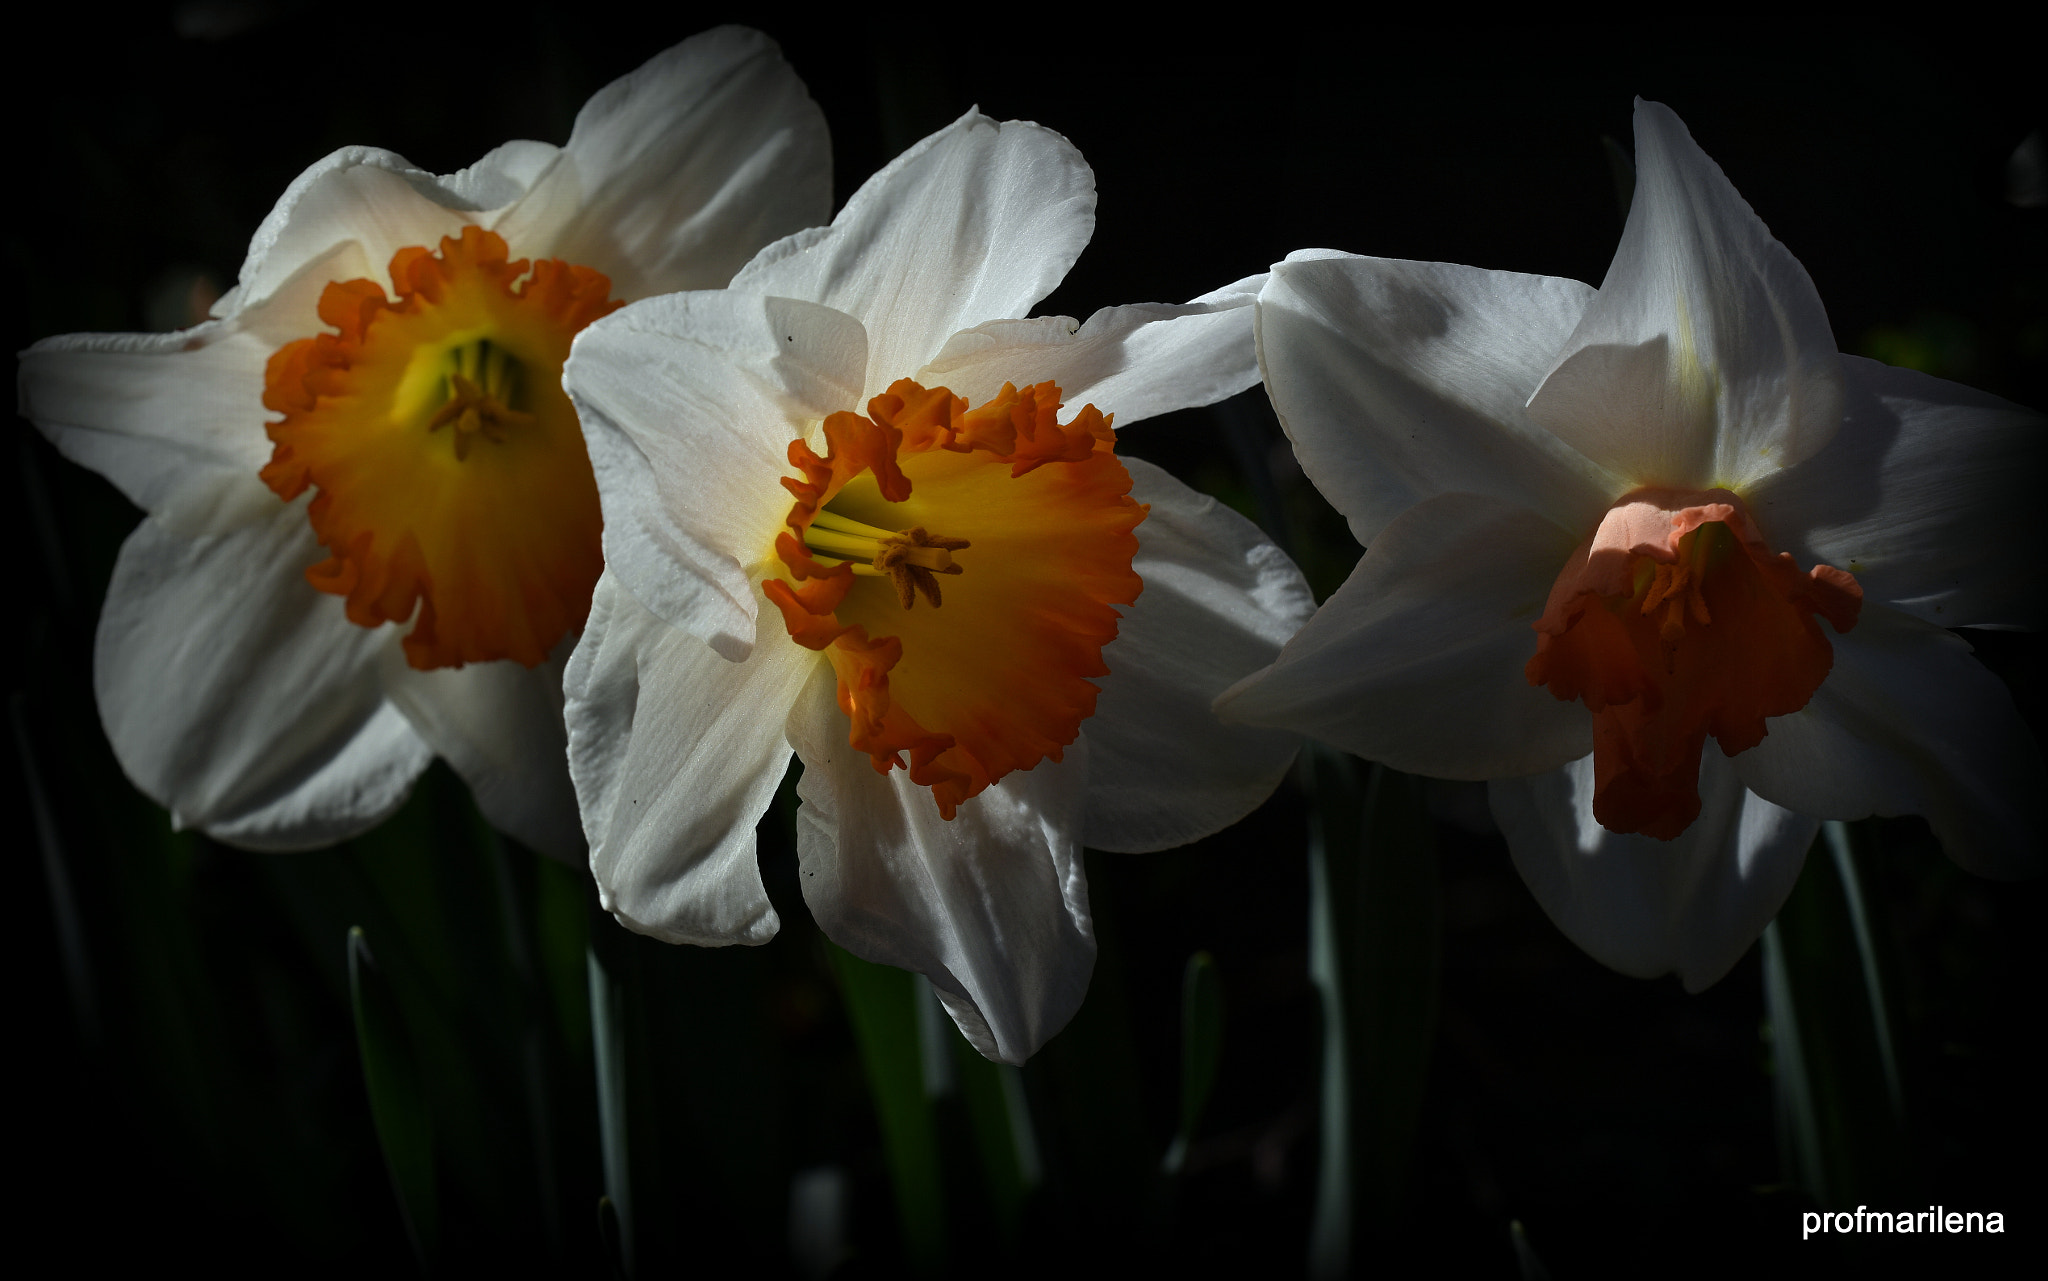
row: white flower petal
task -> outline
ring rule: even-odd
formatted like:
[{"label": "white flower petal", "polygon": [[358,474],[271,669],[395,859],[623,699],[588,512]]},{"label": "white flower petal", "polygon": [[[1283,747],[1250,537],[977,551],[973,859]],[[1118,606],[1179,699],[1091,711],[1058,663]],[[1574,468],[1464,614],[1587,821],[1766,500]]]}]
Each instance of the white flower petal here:
[{"label": "white flower petal", "polygon": [[737,662],[753,645],[760,598],[747,571],[769,557],[792,500],[778,479],[795,475],[786,454],[789,443],[827,414],[855,406],[866,351],[860,325],[842,314],[811,303],[724,291],[668,295],[622,308],[578,334],[563,379],[581,420],[600,491],[607,570],[662,620],[695,636]]},{"label": "white flower petal", "polygon": [[381,669],[387,698],[408,717],[417,732],[466,781],[485,820],[530,848],[576,866],[588,861],[567,764],[567,745],[563,722],[562,671],[571,644],[566,637],[549,660],[531,671],[510,660],[470,663],[461,667],[419,671],[408,665],[401,647],[387,646]]},{"label": "white flower petal", "polygon": [[395,643],[394,629],[369,630],[347,622],[340,599],[316,591],[303,579],[304,568],[320,559],[302,503],[279,505],[273,518],[224,535],[185,539],[146,519],[122,547],[102,613],[95,647],[95,689],[104,727],[124,768],[139,788],[171,809],[175,820],[239,845],[265,849],[311,848],[345,838],[374,825],[398,806],[432,753],[384,698],[377,673],[381,651]]},{"label": "white flower petal", "polygon": [[822,114],[773,42],[757,31],[726,26],[683,41],[597,93],[586,103],[560,156],[523,199],[496,221],[516,256],[557,256],[608,274],[616,297],[636,299],[674,291],[723,287],[761,245],[829,218],[831,205],[831,144]]},{"label": "white flower petal", "polygon": [[1314,612],[1314,600],[1295,565],[1248,520],[1142,460],[1126,459],[1135,498],[1150,505],[1134,566],[1145,586],[1102,655],[1111,675],[1100,679],[1096,714],[1082,725],[1091,767],[1084,841],[1093,848],[1122,852],[1148,852],[1185,844],[1237,822],[1269,796],[1293,760],[1300,741],[1289,732],[1224,726],[1211,711],[1212,700],[1236,680],[1274,661],[1284,643]]},{"label": "white flower petal", "polygon": [[105,476],[143,510],[162,515],[166,528],[187,535],[225,532],[276,514],[282,504],[257,475],[269,458],[271,446],[261,431],[263,368],[271,349],[232,323],[215,321],[175,334],[83,334],[44,339],[22,354],[19,385],[21,413],[36,423],[66,457]]},{"label": "white flower petal", "polygon": [[1417,502],[1445,492],[1485,493],[1537,511],[1566,528],[1590,531],[1620,486],[1606,473],[1527,418],[1524,407],[1593,294],[1576,281],[1440,264],[1377,259],[1307,250],[1276,267],[1257,304],[1258,352],[1275,409],[1308,476],[1348,520],[1355,539],[1368,546],[1394,517]]},{"label": "white flower petal", "polygon": [[732,279],[732,290],[808,299],[836,308],[860,320],[869,334],[864,391],[871,395],[926,366],[956,331],[994,319],[1021,318],[1062,280],[1093,234],[1095,199],[1093,175],[1077,150],[1059,134],[1029,122],[996,122],[973,112],[911,147],[863,184],[828,228],[806,232],[769,246]]},{"label": "white flower petal", "polygon": [[1771,234],[1715,163],[1701,151],[1677,116],[1661,104],[1637,100],[1635,195],[1619,248],[1601,288],[1528,407],[1531,417],[1635,486],[1741,487],[1817,453],[1838,430],[1843,406],[1843,380],[1826,312],[1805,269]]},{"label": "white flower petal", "polygon": [[1477,780],[1549,770],[1591,750],[1591,720],[1583,705],[1564,703],[1526,681],[1523,668],[1537,647],[1533,625],[1578,538],[1538,515],[1495,498],[1448,493],[1418,504],[1384,528],[1345,583],[1287,645],[1273,666],[1246,679],[1217,699],[1217,713],[1228,722],[1293,729],[1402,770],[1440,778]]},{"label": "white flower petal", "polygon": [[765,943],[780,925],[761,883],[754,831],[783,777],[790,753],[784,724],[812,669],[826,667],[819,656],[790,642],[762,645],[742,664],[721,658],[698,639],[668,626],[645,609],[608,571],[599,581],[585,632],[570,660],[565,679],[571,770],[591,847],[591,865],[604,906],[631,928],[667,941],[711,946]]},{"label": "white flower petal", "polygon": [[1067,749],[1065,762],[1012,774],[961,806],[953,821],[942,820],[929,790],[911,784],[904,770],[877,775],[866,754],[849,747],[847,718],[839,712],[830,668],[820,663],[790,720],[790,737],[806,767],[799,784],[798,845],[805,899],[828,937],[863,958],[926,974],[970,1042],[988,1058],[1020,1064],[1065,1025],[1084,998],[1096,951],[1088,908],[1080,836],[1088,775],[1085,739]]},{"label": "white flower petal", "polygon": [[[370,147],[347,147],[326,156],[295,179],[254,234],[236,286],[212,310],[217,317],[259,307],[306,270],[318,265],[321,286],[330,281],[369,278],[391,291],[388,264],[397,250],[414,245],[435,249],[441,237],[458,235],[476,206],[458,190],[393,153]],[[309,310],[303,328],[288,337],[305,337],[324,328]]]},{"label": "white flower petal", "polygon": [[1565,934],[1596,959],[1625,974],[1645,979],[1676,971],[1688,990],[1698,992],[1721,978],[1741,957],[1791,894],[1820,821],[1779,807],[1745,791],[1727,757],[1709,740],[1701,761],[1701,816],[1672,842],[1608,832],[1592,817],[1593,762],[1590,756],[1536,777],[1493,780],[1489,787],[1489,802],[1518,869],[1545,911]]},{"label": "white flower petal", "polygon": [[1791,552],[1802,567],[1822,562],[1855,574],[1868,600],[1880,601],[1942,627],[1981,625],[2033,627],[2048,625],[2036,550],[2041,478],[2048,472],[2048,422],[2039,413],[1958,384],[1851,356],[1842,356],[1849,392],[1844,427],[1826,449],[1799,465],[1763,478],[1747,496],[1756,518],[1777,549]]},{"label": "white flower petal", "polygon": [[914,376],[926,386],[943,385],[975,405],[992,399],[1006,381],[1021,387],[1048,380],[1058,383],[1067,406],[1089,404],[1113,416],[1118,427],[1179,409],[1211,404],[1244,390],[1260,381],[1252,339],[1253,304],[1265,275],[1243,279],[1182,305],[1142,304],[1100,309],[1083,325],[1063,316],[993,321],[953,335],[934,361]]},{"label": "white flower petal", "polygon": [[267,361],[281,343],[316,332],[321,327],[314,309],[327,280],[318,262],[253,311],[168,334],[76,334],[42,339],[20,355],[19,407],[69,458],[103,475],[170,531],[189,536],[226,532],[275,515],[280,502],[257,475],[273,450],[262,428],[269,415],[261,403]]},{"label": "white flower petal", "polygon": [[1973,658],[1966,642],[1937,627],[1866,601],[1857,624],[1847,635],[1832,636],[1834,667],[1805,710],[1769,720],[1766,739],[1734,760],[1749,789],[1800,812],[1836,819],[1915,813],[1925,815],[1950,858],[1980,875],[2008,878],[2038,873],[2042,866],[2042,829],[2035,806],[2048,787],[2040,751],[2002,682]]},{"label": "white flower petal", "polygon": [[[439,179],[439,186],[459,200],[456,208],[505,211],[527,194],[558,160],[561,149],[551,144],[529,140],[513,140],[500,145],[467,168]],[[501,215],[478,218],[484,226],[493,226]],[[525,251],[514,248],[514,257]]]}]

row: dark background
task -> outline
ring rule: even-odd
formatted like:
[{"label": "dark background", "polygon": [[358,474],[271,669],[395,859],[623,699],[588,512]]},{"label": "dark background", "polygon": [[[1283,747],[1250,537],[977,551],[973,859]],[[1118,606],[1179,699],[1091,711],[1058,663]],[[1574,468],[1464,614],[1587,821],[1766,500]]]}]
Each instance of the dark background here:
[{"label": "dark background", "polygon": [[[335,146],[370,142],[447,173],[513,136],[562,142],[583,99],[669,43],[722,21],[749,21],[778,39],[832,126],[839,201],[893,153],[972,106],[1063,131],[1094,165],[1101,199],[1096,240],[1042,313],[1193,296],[1310,245],[1600,280],[1622,224],[1614,146],[1627,155],[1635,94],[1668,102],[1817,283],[1841,347],[2048,406],[2048,210],[2013,203],[2007,158],[2044,119],[2039,68],[2013,31],[1897,32],[1715,20],[1715,30],[1306,27],[1256,8],[1229,30],[1099,28],[1074,8],[899,16],[676,6],[657,22],[590,5],[451,8],[219,3],[57,14],[11,58],[6,326],[13,350],[52,333],[176,327],[197,290],[231,285],[252,231],[293,176]],[[404,1271],[410,1258],[369,1124],[348,1008],[341,930],[363,923],[391,971],[464,1017],[449,1033],[443,1138],[469,1152],[448,1205],[453,1270],[602,1272],[589,1212],[598,1188],[579,966],[585,937],[643,984],[650,1105],[635,1121],[659,1161],[641,1212],[658,1266],[783,1271],[789,1173],[831,1161],[854,1177],[853,1269],[887,1276],[902,1258],[876,1127],[830,965],[795,891],[786,802],[763,822],[763,860],[787,929],[763,950],[663,949],[592,916],[581,881],[479,834],[460,787],[437,769],[392,829],[317,856],[254,856],[179,835],[118,776],[91,707],[91,630],[115,551],[138,513],[17,421],[0,523],[12,573],[5,643],[11,718],[0,796],[6,826],[13,1116],[9,1126],[11,1248],[81,1264],[201,1261],[224,1272]],[[2042,1252],[2044,887],[1979,881],[1950,866],[1914,820],[1865,825],[1857,833],[1896,1016],[1911,1132],[1876,1204],[2002,1210],[2006,1240],[1943,1239],[1924,1253],[1803,1244],[1775,1125],[1757,953],[1704,995],[1611,974],[1559,936],[1524,889],[1468,790],[1437,788],[1443,986],[1407,1197],[1358,1252],[1361,1271],[1525,1277],[1508,1237],[1515,1219],[1551,1276],[1715,1275],[1829,1265],[1994,1270]],[[1306,802],[1291,782],[1252,820],[1184,852],[1089,859],[1104,948],[1088,1007],[1025,1073],[1046,1141],[1049,1182],[1013,1235],[976,1218],[967,1193],[953,1235],[956,1267],[994,1273],[1169,1266],[1191,1274],[1299,1271],[1315,1189],[1317,1008],[1307,977]],[[1146,424],[1119,443],[1240,506],[1289,540],[1321,596],[1338,584],[1359,550],[1296,472],[1256,391],[1228,407]],[[1178,1199],[1166,1204],[1148,1176],[1175,1123],[1181,966],[1197,948],[1217,956],[1227,1012],[1223,1073]],[[523,1105],[495,1079],[534,1037],[560,1123],[545,1182],[566,1219],[525,1212],[494,1117]],[[2044,697],[2042,648],[2025,636],[1970,635],[2039,729]]]}]

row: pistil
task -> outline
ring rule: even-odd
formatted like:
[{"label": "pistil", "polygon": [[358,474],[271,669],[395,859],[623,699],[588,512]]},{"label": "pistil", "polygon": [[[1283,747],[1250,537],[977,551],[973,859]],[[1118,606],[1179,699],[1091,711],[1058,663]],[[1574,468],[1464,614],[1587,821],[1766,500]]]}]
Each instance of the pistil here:
[{"label": "pistil", "polygon": [[902,608],[911,608],[920,593],[934,609],[941,605],[942,597],[935,574],[957,575],[964,571],[950,553],[970,547],[969,540],[930,535],[922,526],[897,532],[866,524],[826,509],[817,510],[804,534],[804,545],[819,557],[827,569],[848,562],[856,575],[891,577]]},{"label": "pistil", "polygon": [[447,400],[427,424],[430,432],[451,424],[455,427],[454,446],[457,460],[465,460],[477,433],[495,443],[504,443],[507,429],[529,427],[535,420],[534,415],[514,407],[523,389],[523,365],[502,347],[483,340],[455,347],[448,353]]},{"label": "pistil", "polygon": [[577,331],[616,308],[605,275],[558,259],[512,259],[502,236],[472,225],[437,246],[404,246],[389,260],[390,289],[366,278],[328,283],[316,312],[330,331],[286,343],[266,363],[263,404],[283,417],[265,425],[275,448],[261,478],[283,500],[317,488],[306,514],[329,558],[305,571],[312,588],[346,598],[346,617],[364,628],[412,621],[402,643],[408,664],[420,670],[505,659],[537,667],[567,634],[582,627],[602,564],[600,503],[574,408],[560,386],[560,372]]}]

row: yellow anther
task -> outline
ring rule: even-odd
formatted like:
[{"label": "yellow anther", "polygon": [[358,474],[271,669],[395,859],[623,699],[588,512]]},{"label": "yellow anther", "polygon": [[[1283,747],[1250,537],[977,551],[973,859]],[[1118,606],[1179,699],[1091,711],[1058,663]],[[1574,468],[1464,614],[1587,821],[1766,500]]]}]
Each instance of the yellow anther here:
[{"label": "yellow anther", "polygon": [[823,508],[817,512],[803,535],[806,548],[829,559],[823,562],[829,568],[840,562],[851,562],[858,576],[889,576],[894,582],[901,607],[910,608],[919,593],[935,608],[941,604],[941,593],[933,575],[963,573],[962,567],[953,560],[952,552],[970,547],[968,540],[929,535],[921,526],[897,533],[871,526]]},{"label": "yellow anther", "polygon": [[535,420],[534,415],[510,406],[521,365],[504,350],[486,341],[458,347],[451,352],[447,400],[428,422],[430,432],[452,423],[455,428],[455,452],[458,460],[466,458],[474,434],[480,433],[493,442],[503,443],[506,429],[529,427]]}]

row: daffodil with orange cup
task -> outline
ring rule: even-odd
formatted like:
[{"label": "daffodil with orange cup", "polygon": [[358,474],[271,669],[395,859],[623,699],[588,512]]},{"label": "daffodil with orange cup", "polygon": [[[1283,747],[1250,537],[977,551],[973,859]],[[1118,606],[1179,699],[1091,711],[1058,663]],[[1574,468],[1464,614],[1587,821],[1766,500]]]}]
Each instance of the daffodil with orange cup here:
[{"label": "daffodil with orange cup", "polygon": [[21,408],[67,456],[106,475],[147,513],[120,553],[97,634],[94,677],[102,720],[123,768],[180,823],[252,849],[298,849],[342,840],[387,816],[436,753],[465,777],[492,823],[545,852],[578,860],[584,851],[565,763],[559,675],[601,569],[597,488],[560,372],[577,331],[633,298],[722,284],[764,244],[829,214],[829,144],[822,116],[772,43],[757,32],[724,27],[676,45],[590,99],[565,146],[511,141],[455,175],[426,174],[393,153],[357,146],[332,153],[299,176],[256,232],[237,284],[198,327],[170,334],[85,334],[46,339],[22,354]]},{"label": "daffodil with orange cup", "polygon": [[831,225],[770,245],[723,290],[650,299],[595,322],[578,337],[565,378],[589,439],[605,520],[606,569],[566,677],[571,763],[603,903],[631,928],[680,944],[764,943],[779,927],[756,861],[755,830],[794,754],[802,761],[797,846],[805,901],[828,936],[858,955],[926,974],[967,1037],[988,1057],[1019,1063],[1065,1023],[1082,999],[1096,954],[1081,849],[1146,852],[1189,842],[1239,819],[1272,792],[1297,750],[1293,734],[1222,727],[1208,709],[1215,693],[1269,661],[1313,606],[1295,566],[1246,519],[1115,448],[1117,430],[1140,418],[1219,400],[1256,382],[1250,308],[1262,276],[1239,281],[1186,304],[1107,307],[1084,322],[1025,314],[1065,276],[1094,229],[1094,177],[1076,149],[1049,129],[970,114],[901,155],[860,189]]},{"label": "daffodil with orange cup", "polygon": [[1638,181],[1621,245],[1599,290],[1571,280],[1309,250],[1276,267],[1258,305],[1259,347],[1268,389],[1305,470],[1367,548],[1353,574],[1272,665],[1218,700],[1225,720],[1299,730],[1415,774],[1489,782],[1490,803],[1522,875],[1560,928],[1594,956],[1631,975],[1677,974],[1694,990],[1725,974],[1785,902],[1821,820],[1920,813],[1957,863],[1990,876],[2038,869],[2042,829],[2029,804],[2045,783],[2039,749],[2003,686],[1949,627],[2038,627],[2044,599],[2027,529],[2048,433],[2040,414],[1948,382],[1839,353],[1816,287],[1667,107],[1641,101],[1636,114]]}]

